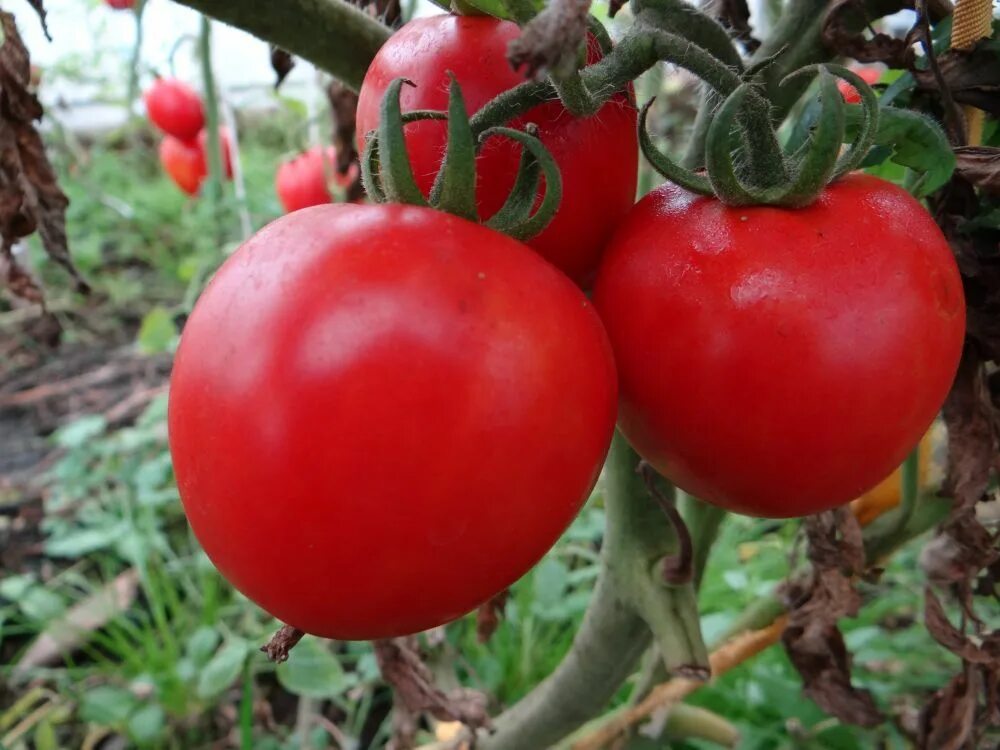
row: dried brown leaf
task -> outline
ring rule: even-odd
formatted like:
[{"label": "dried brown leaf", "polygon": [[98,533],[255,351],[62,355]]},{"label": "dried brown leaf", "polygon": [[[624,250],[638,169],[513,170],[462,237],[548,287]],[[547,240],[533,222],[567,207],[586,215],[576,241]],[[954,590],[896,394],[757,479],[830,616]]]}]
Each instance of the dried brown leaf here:
[{"label": "dried brown leaf", "polygon": [[13,15],[0,11],[0,25],[5,36],[0,51],[0,240],[8,262],[15,242],[37,230],[48,255],[72,275],[79,291],[87,291],[87,287],[73,265],[68,252],[65,224],[65,216],[68,200],[57,184],[55,173],[45,152],[44,145],[34,123],[43,113],[40,103],[30,89],[30,62],[28,53],[18,33]]},{"label": "dried brown leaf", "polygon": [[[865,4],[859,0],[838,0],[831,5],[823,22],[821,37],[823,44],[829,49],[840,55],[850,57],[865,63],[884,63],[894,68],[910,68],[915,58],[915,54],[908,39],[899,39],[884,33],[876,32],[870,37],[865,37],[860,31],[870,25]],[[895,10],[900,10],[911,6],[906,2],[901,0]]]},{"label": "dried brown leaf", "polygon": [[977,187],[987,192],[1000,193],[1000,148],[994,147],[972,146],[955,148],[956,162],[956,169],[962,177]]},{"label": "dried brown leaf", "polygon": [[749,52],[755,51],[760,45],[760,41],[752,37],[752,29],[750,25],[750,11],[746,0],[720,0],[718,8],[718,18],[732,33],[735,38],[741,42]]},{"label": "dried brown leaf", "polygon": [[477,609],[476,620],[477,640],[481,643],[487,643],[499,626],[501,618],[503,615],[505,606],[510,594],[510,590],[506,589],[483,604]]},{"label": "dried brown leaf", "polygon": [[276,46],[271,46],[270,53],[270,60],[272,68],[276,76],[274,87],[277,90],[294,68],[296,63],[295,59],[288,51]]},{"label": "dried brown leaf", "polygon": [[950,622],[938,598],[928,586],[925,590],[925,624],[930,634],[943,646],[966,662],[985,665],[991,669],[1000,669],[1000,631],[981,637],[979,646]]},{"label": "dried brown leaf", "polygon": [[62,616],[48,625],[23,654],[13,669],[13,676],[18,677],[33,668],[54,663],[66,654],[80,647],[92,632],[102,627],[119,614],[125,611],[135,599],[139,581],[138,572],[131,568],[117,577],[99,590],[72,607]]},{"label": "dried brown leaf", "polygon": [[979,673],[968,665],[963,672],[952,679],[944,689],[938,691],[921,712],[918,746],[921,750],[962,750],[968,747],[975,727],[976,700],[979,689]]},{"label": "dried brown leaf", "polygon": [[[937,60],[944,83],[951,92],[955,101],[982,109],[996,116],[1000,116],[1000,56],[995,49],[995,42],[987,39],[982,41],[970,50],[950,49],[937,56]],[[938,91],[939,87],[932,70],[916,70],[911,66],[918,87],[925,90]]]},{"label": "dried brown leaf", "polygon": [[283,625],[272,637],[267,643],[260,648],[260,651],[266,653],[270,661],[281,663],[288,660],[291,649],[304,637],[305,633],[302,631],[289,625]]},{"label": "dried brown leaf", "polygon": [[383,678],[395,690],[396,708],[413,717],[425,712],[441,721],[459,721],[472,729],[492,727],[487,709],[486,697],[477,691],[461,688],[445,693],[434,685],[432,673],[421,658],[415,637],[375,640],[374,649]]},{"label": "dried brown leaf", "polygon": [[29,3],[39,16],[43,32],[47,40],[51,42],[52,38],[47,25],[47,12],[44,6],[43,0],[28,0]]},{"label": "dried brown leaf", "polygon": [[852,578],[863,571],[864,555],[860,528],[855,517],[845,508],[832,511],[807,518],[804,524],[808,541],[808,555],[813,567],[811,578],[805,584],[791,584],[786,589],[786,597],[790,603],[789,622],[781,638],[790,659],[803,679],[804,692],[822,708],[842,721],[863,726],[873,726],[884,720],[869,692],[855,688],[851,682],[851,658],[836,622],[842,617],[856,615],[862,599],[854,588]]},{"label": "dried brown leaf", "polygon": [[364,195],[359,166],[359,155],[356,149],[356,112],[358,104],[358,95],[340,82],[334,80],[328,85],[327,94],[333,116],[333,143],[337,158],[336,168],[339,174],[347,175],[353,166],[356,170],[357,177],[347,190],[347,200],[352,202],[361,199]]},{"label": "dried brown leaf", "polygon": [[587,37],[587,21],[591,0],[552,0],[546,8],[523,27],[521,35],[510,42],[507,59],[514,70],[523,70],[526,77],[531,78],[549,72],[559,75],[566,75],[575,70],[580,61],[580,54]]}]

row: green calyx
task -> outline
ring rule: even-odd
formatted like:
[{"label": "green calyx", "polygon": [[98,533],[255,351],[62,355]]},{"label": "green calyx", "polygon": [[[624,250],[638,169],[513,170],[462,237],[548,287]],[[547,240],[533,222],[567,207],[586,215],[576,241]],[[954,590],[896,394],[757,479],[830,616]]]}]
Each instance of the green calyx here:
[{"label": "green calyx", "polygon": [[[524,131],[503,127],[488,128],[477,136],[473,131],[459,84],[450,73],[448,112],[425,110],[402,113],[400,99],[403,86],[415,84],[401,77],[390,82],[382,101],[378,128],[368,133],[361,160],[362,181],[369,198],[377,203],[401,203],[435,208],[480,223],[476,203],[476,154],[484,143],[492,137],[505,137],[521,145],[522,149],[518,173],[511,192],[502,208],[483,224],[522,241],[529,239],[542,231],[553,219],[561,201],[562,187],[561,175],[555,160],[537,137],[537,129],[529,124]],[[407,151],[404,130],[406,124],[423,120],[447,121],[447,144],[444,156],[429,195],[425,196],[417,184]],[[543,178],[545,189],[541,201],[537,200]]]},{"label": "green calyx", "polygon": [[[778,152],[778,159],[760,159],[761,151],[770,149],[777,139],[767,119],[759,117],[763,100],[762,87],[758,82],[759,70],[748,70],[742,83],[724,98],[709,127],[705,150],[705,173],[696,173],[681,167],[656,149],[645,127],[651,101],[644,106],[640,115],[640,147],[653,168],[669,180],[695,193],[715,196],[728,205],[767,205],[801,207],[810,204],[831,181],[858,167],[872,146],[878,127],[878,101],[872,89],[856,74],[842,66],[823,64],[804,67],[783,79],[782,87],[805,75],[818,74],[820,107],[817,122],[808,140],[793,153]],[[841,153],[845,138],[845,104],[836,84],[837,77],[856,87],[861,97],[862,124],[854,141]]]}]

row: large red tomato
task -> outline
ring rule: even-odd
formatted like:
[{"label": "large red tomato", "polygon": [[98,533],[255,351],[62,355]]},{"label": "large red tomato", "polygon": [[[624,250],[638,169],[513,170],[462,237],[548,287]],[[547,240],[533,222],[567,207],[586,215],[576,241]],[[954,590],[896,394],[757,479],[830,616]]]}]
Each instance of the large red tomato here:
[{"label": "large red tomato", "polygon": [[317,146],[290,160],[282,163],[279,167],[276,175],[275,186],[277,194],[286,212],[290,213],[300,209],[332,202],[332,197],[329,187],[329,179],[342,188],[349,186],[356,178],[356,171],[352,170],[345,176],[336,171],[336,151],[332,146],[325,149]]},{"label": "large red tomato", "polygon": [[599,272],[594,299],[615,350],[621,393],[619,426],[639,453],[686,491],[730,510],[771,518],[811,514],[854,499],[889,475],[921,437],[940,408],[954,376],[963,343],[965,312],[960,276],[946,240],[927,212],[901,188],[868,175],[852,174],[829,186],[815,203],[798,211],[769,207],[733,208],[667,184],[640,201],[615,235]]},{"label": "large red tomato", "polygon": [[157,78],[144,96],[144,100],[149,118],[162,132],[184,141],[189,141],[195,138],[204,126],[205,118],[201,97],[190,86],[176,79]]},{"label": "large red tomato", "polygon": [[610,347],[593,307],[571,282],[519,242],[475,224],[425,207],[332,204],[291,213],[262,230],[226,261],[198,302],[184,330],[173,370],[169,411],[170,444],[180,493],[193,530],[211,559],[234,585],[276,617],[310,633],[344,639],[367,639],[412,633],[455,619],[515,581],[546,552],[578,511],[599,473],[616,417],[616,379]]},{"label": "large red tomato", "polygon": [[[575,118],[557,100],[536,107],[512,124],[515,128],[529,122],[538,125],[540,138],[560,166],[564,187],[563,201],[553,222],[528,244],[578,282],[589,283],[613,229],[634,203],[638,162],[636,112],[627,95],[621,93],[590,118]],[[449,70],[457,77],[470,114],[502,92],[524,82],[524,76],[512,70],[506,59],[508,43],[520,34],[517,24],[482,16],[440,15],[412,20],[390,38],[372,61],[361,89],[357,117],[359,140],[378,125],[380,103],[390,81],[401,76],[412,80],[417,87],[404,86],[401,99],[403,111],[422,109],[447,110]],[[488,218],[503,205],[516,175],[520,148],[505,139],[495,137],[484,147],[477,161],[478,174],[477,197],[482,218]],[[428,193],[441,160],[446,140],[446,123],[425,121],[406,126],[408,148],[418,185]],[[595,42],[591,59],[600,56]]]}]

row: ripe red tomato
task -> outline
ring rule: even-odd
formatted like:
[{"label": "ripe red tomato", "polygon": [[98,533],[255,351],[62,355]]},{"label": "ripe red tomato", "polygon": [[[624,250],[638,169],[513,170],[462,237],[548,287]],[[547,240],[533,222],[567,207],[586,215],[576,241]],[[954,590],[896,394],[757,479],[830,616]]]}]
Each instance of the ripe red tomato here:
[{"label": "ripe red tomato", "polygon": [[[852,66],[851,70],[861,77],[864,81],[870,85],[877,83],[880,80],[882,73],[880,69],[876,67],[866,66]],[[839,90],[846,104],[857,104],[861,102],[861,97],[858,91],[851,85],[842,79],[838,79],[837,84]]]},{"label": "ripe red tomato", "polygon": [[[168,135],[163,137],[159,152],[161,164],[166,172],[182,190],[190,195],[196,195],[208,174],[207,155],[207,133],[203,130],[194,141],[183,141]],[[233,173],[230,138],[227,131],[220,129],[220,138],[223,154],[223,163],[227,179],[232,179]]]},{"label": "ripe red tomato", "polygon": [[105,3],[111,8],[117,10],[124,10],[133,8],[135,4],[135,0],[105,0]]},{"label": "ripe red tomato", "polygon": [[[638,163],[636,111],[628,96],[621,93],[590,118],[575,118],[556,100],[537,107],[511,124],[516,128],[530,122],[538,125],[540,138],[560,167],[565,190],[560,208],[552,223],[528,244],[578,282],[589,284],[612,230],[634,204]],[[404,86],[401,99],[403,111],[422,109],[447,110],[448,70],[456,76],[471,114],[498,94],[525,81],[523,75],[512,70],[506,59],[508,44],[521,33],[516,24],[483,16],[440,15],[412,20],[392,36],[375,57],[362,85],[357,113],[359,140],[378,125],[380,103],[390,81],[401,76],[412,80],[417,87]],[[514,182],[520,148],[503,138],[493,138],[477,158],[478,177],[477,200],[483,219],[500,209]],[[407,143],[417,182],[426,194],[433,181],[446,143],[446,123],[425,121],[407,125]],[[591,52],[592,61],[601,55],[594,41]]]},{"label": "ripe red tomato", "polygon": [[616,418],[616,378],[610,347],[594,309],[570,281],[520,243],[489,229],[430,208],[340,204],[309,208],[283,217],[261,231],[225,262],[198,302],[183,332],[173,371],[169,412],[170,443],[180,494],[194,532],[217,567],[240,590],[279,619],[318,636],[366,640],[415,632],[455,619],[511,584],[537,562],[576,514],[598,476]]},{"label": "ripe red tomato", "polygon": [[933,421],[951,385],[963,344],[965,312],[961,279],[947,242],[927,212],[903,189],[871,176],[854,173],[830,185],[813,205],[795,210],[767,207],[736,208],[665,185],[639,202],[613,238],[597,279],[594,299],[615,350],[621,393],[619,426],[639,453],[687,492],[734,511],[768,517],[804,516],[845,503],[870,489],[897,467]]},{"label": "ripe red tomato", "polygon": [[189,141],[195,138],[204,125],[205,117],[201,98],[192,88],[179,80],[158,78],[144,95],[144,99],[148,115],[153,124],[166,134],[185,141]]},{"label": "ripe red tomato", "polygon": [[331,146],[326,149],[316,146],[295,158],[282,163],[278,169],[275,182],[276,191],[286,213],[313,206],[332,202],[333,198],[330,192],[328,178],[341,188],[345,188],[354,182],[357,172],[353,167],[346,175],[339,174],[336,169],[336,150]]},{"label": "ripe red tomato", "polygon": [[182,190],[189,195],[193,195],[197,193],[203,180],[207,174],[204,152],[197,142],[186,142],[169,135],[163,137],[160,145],[159,152],[161,164],[165,171]]}]

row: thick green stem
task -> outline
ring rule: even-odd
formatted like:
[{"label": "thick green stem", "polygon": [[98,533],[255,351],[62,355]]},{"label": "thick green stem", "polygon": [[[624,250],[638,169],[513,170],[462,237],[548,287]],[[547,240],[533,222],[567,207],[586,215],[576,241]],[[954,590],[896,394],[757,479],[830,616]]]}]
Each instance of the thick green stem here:
[{"label": "thick green stem", "polygon": [[220,122],[218,102],[211,56],[211,20],[204,15],[201,19],[199,45],[205,102],[207,149],[208,177],[203,186],[203,194],[206,200],[212,207],[214,216],[218,216],[218,210],[222,195],[222,187],[225,179],[219,126]]},{"label": "thick green stem", "polygon": [[649,496],[645,484],[636,471],[639,458],[620,435],[616,434],[606,467],[606,493],[607,527],[602,553],[602,570],[593,598],[569,653],[552,674],[516,705],[495,720],[496,732],[479,740],[477,750],[519,750],[550,747],[602,710],[629,674],[655,634],[665,665],[671,670],[686,674],[704,674],[708,656],[700,637],[693,586],[669,587],[660,578],[662,557],[672,553],[676,543],[674,531],[656,503]]},{"label": "thick green stem", "polygon": [[391,30],[360,9],[341,0],[207,0],[178,0],[176,1],[276,45],[317,65],[355,90],[359,89],[367,68],[378,50],[389,37]]}]

